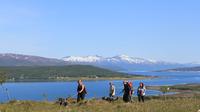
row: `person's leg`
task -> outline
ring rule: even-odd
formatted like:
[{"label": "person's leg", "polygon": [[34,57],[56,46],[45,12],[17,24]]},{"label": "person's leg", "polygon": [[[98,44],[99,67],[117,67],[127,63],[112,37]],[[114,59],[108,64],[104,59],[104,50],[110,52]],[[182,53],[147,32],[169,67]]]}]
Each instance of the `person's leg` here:
[{"label": "person's leg", "polygon": [[138,96],[138,100],[140,103],[141,99],[141,96],[139,94]]},{"label": "person's leg", "polygon": [[83,92],[81,95],[81,101],[80,99],[81,103],[88,103],[84,101],[85,97],[85,94]]},{"label": "person's leg", "polygon": [[112,97],[112,94],[110,92],[109,97]]},{"label": "person's leg", "polygon": [[142,100],[143,103],[144,101],[144,96],[141,96]]},{"label": "person's leg", "polygon": [[126,101],[126,102],[130,102],[130,97],[129,96],[131,95],[126,94],[126,99],[125,97]]},{"label": "person's leg", "polygon": [[85,94],[82,93],[81,96],[81,100],[84,100],[85,98]]},{"label": "person's leg", "polygon": [[132,102],[132,95],[129,96],[129,101]]},{"label": "person's leg", "polygon": [[123,95],[123,100],[124,102],[128,102],[128,95],[126,94]]},{"label": "person's leg", "polygon": [[127,102],[130,102],[130,95],[127,95]]},{"label": "person's leg", "polygon": [[79,93],[77,96],[77,101],[78,103],[81,99],[81,95]]},{"label": "person's leg", "polygon": [[123,101],[125,102],[126,101],[125,97],[125,93],[123,96]]}]

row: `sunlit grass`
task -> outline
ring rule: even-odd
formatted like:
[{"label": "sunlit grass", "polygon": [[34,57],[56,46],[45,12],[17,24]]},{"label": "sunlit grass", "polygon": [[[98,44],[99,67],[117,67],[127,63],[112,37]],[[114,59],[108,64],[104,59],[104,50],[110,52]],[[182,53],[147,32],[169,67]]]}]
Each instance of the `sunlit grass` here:
[{"label": "sunlit grass", "polygon": [[110,103],[106,101],[98,100],[90,100],[86,102],[88,103],[78,104],[71,104],[67,107],[60,106],[57,104],[50,102],[37,102],[27,101],[13,102],[6,104],[1,104],[0,107],[1,112],[197,112],[200,108],[200,99],[194,98],[176,98],[174,99],[168,99],[164,100],[160,99],[155,99],[149,100],[144,103],[140,103],[136,101],[132,103],[124,103],[124,102],[120,100],[116,102]]}]

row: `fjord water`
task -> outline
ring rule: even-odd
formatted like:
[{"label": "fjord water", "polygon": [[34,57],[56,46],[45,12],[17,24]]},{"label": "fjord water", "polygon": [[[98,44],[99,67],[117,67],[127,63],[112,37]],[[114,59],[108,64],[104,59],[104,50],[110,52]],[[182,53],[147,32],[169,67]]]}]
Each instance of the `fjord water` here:
[{"label": "fjord water", "polygon": [[[8,89],[9,96],[13,99],[20,100],[34,100],[38,101],[43,100],[47,98],[51,101],[55,100],[60,97],[64,97],[63,98],[71,96],[72,97],[76,97],[76,88],[77,84],[76,81],[72,81],[68,82],[31,82],[23,83],[25,82],[8,83],[4,84],[4,87]],[[160,76],[160,78],[141,80],[134,80],[134,85],[135,91],[140,81],[144,82],[146,86],[165,85],[173,85],[182,84],[195,83],[199,83],[200,85],[200,72],[130,72],[132,73],[141,74],[151,76]],[[84,84],[86,85],[88,94],[86,98],[100,98],[104,96],[108,96],[109,87],[108,85],[109,81],[107,80],[103,80],[105,81],[85,81]],[[123,87],[122,82],[122,80],[116,80],[112,82],[115,84],[116,88],[116,95],[118,96],[122,96],[121,92]],[[7,101],[7,96],[5,92],[0,89],[0,102],[4,102]],[[146,95],[158,95],[162,93],[160,91],[152,90],[148,90]]]}]

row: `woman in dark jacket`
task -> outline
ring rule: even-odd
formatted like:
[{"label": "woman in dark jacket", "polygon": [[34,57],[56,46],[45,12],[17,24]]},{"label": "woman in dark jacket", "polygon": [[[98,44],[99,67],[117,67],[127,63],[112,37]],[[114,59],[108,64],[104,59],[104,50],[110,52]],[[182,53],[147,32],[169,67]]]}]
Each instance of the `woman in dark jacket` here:
[{"label": "woman in dark jacket", "polygon": [[131,100],[131,89],[128,83],[128,81],[125,81],[123,82],[124,86],[123,92],[124,90],[123,101],[126,102],[130,102]]},{"label": "woman in dark jacket", "polygon": [[78,83],[77,92],[78,93],[77,98],[77,102],[79,102],[83,100],[84,100],[86,94],[87,94],[85,86],[82,81],[83,80],[78,80],[77,83]]}]

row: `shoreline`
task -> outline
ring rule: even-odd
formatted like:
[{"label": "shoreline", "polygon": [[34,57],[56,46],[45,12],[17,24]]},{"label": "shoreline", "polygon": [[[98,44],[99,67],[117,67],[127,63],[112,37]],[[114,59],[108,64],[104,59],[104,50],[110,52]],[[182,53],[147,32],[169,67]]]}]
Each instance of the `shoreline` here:
[{"label": "shoreline", "polygon": [[149,76],[137,75],[137,76],[121,77],[100,77],[96,78],[84,77],[66,77],[62,79],[27,79],[14,81],[10,80],[6,81],[6,83],[13,83],[28,82],[26,83],[31,82],[70,82],[80,80],[80,79],[86,81],[107,81],[111,80],[109,81],[116,80],[139,80],[150,79],[159,78],[156,76]]},{"label": "shoreline", "polygon": [[[161,91],[162,87],[166,87],[170,89],[165,93],[166,96],[179,97],[187,97],[185,96],[189,97],[194,96],[196,94],[200,94],[200,83],[191,83],[189,84],[181,84],[169,86],[147,86],[147,89],[153,90],[157,90]],[[167,95],[168,92],[174,92],[177,94],[171,94]]]}]

